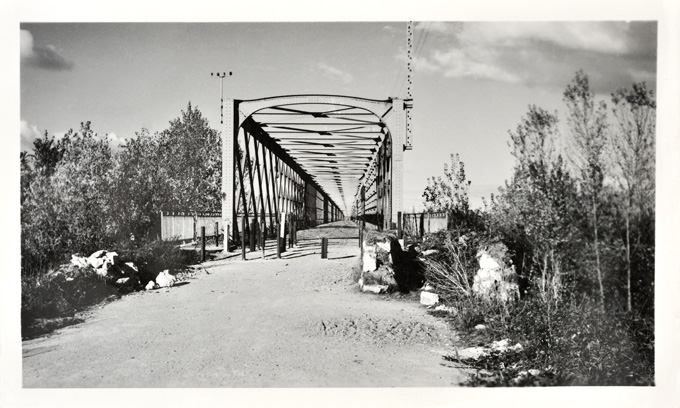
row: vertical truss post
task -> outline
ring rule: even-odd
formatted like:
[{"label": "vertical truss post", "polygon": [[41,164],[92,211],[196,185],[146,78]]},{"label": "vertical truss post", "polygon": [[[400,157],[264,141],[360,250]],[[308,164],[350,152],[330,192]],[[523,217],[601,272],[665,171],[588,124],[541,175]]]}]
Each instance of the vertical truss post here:
[{"label": "vertical truss post", "polygon": [[266,229],[266,223],[264,215],[265,210],[263,189],[262,188],[262,184],[261,167],[259,161],[259,144],[257,140],[253,137],[254,150],[255,154],[255,166],[257,170],[258,187],[259,191],[260,199],[260,207],[262,215],[261,223],[261,227],[263,230]]},{"label": "vertical truss post", "polygon": [[[229,232],[230,228],[235,231],[236,216],[234,175],[234,149],[237,142],[238,128],[236,111],[237,107],[233,99],[226,99],[224,108],[225,116],[224,130],[222,134],[222,219],[225,232]],[[225,234],[225,239],[224,252],[228,252],[228,238]]]}]

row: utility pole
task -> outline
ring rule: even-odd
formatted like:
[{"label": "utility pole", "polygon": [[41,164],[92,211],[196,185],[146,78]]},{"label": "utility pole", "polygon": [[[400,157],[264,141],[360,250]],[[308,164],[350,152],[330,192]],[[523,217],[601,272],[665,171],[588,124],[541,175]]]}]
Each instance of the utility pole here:
[{"label": "utility pole", "polygon": [[[227,76],[227,72],[218,73],[220,72],[211,72],[211,75],[220,79],[220,104],[221,102],[220,109],[220,119],[221,117],[220,123],[223,124],[223,79]],[[228,76],[232,76],[231,70],[228,74]]]}]

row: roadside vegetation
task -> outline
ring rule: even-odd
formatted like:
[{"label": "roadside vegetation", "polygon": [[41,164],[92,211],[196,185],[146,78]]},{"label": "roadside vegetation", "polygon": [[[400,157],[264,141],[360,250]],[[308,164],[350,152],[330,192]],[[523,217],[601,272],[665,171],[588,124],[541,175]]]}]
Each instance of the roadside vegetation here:
[{"label": "roadside vegetation", "polygon": [[[567,132],[560,132],[558,115],[532,105],[511,135],[509,145],[515,160],[513,175],[499,193],[490,197],[483,209],[471,209],[468,200],[469,181],[466,177],[463,162],[454,154],[444,176],[430,179],[424,193],[426,209],[430,211],[448,211],[454,221],[449,230],[426,236],[421,243],[423,249],[436,248],[439,252],[427,261],[427,277],[445,302],[452,306],[454,313],[441,313],[462,332],[469,343],[479,345],[506,338],[523,346],[522,351],[494,352],[475,360],[449,356],[451,360],[462,361],[480,370],[467,385],[649,385],[654,383],[655,147],[655,98],[643,82],[615,91],[608,102],[596,100],[586,74],[579,70],[564,92]],[[476,257],[478,249],[502,242],[508,249],[508,260],[519,276],[520,300],[505,303],[477,298],[471,289],[475,273],[479,267]]]},{"label": "roadside vegetation", "polygon": [[49,331],[50,327],[76,321],[75,314],[89,306],[120,295],[120,290],[88,268],[63,274],[53,273],[70,262],[72,255],[87,256],[99,250],[116,251],[122,261],[136,263],[142,281],[152,279],[163,269],[180,269],[199,261],[193,252],[181,251],[174,243],[159,241],[158,218],[161,210],[215,211],[221,209],[221,155],[213,153],[221,150],[221,140],[217,131],[211,129],[199,110],[189,104],[180,116],[170,122],[168,129],[152,134],[144,128],[119,147],[113,147],[108,139],[97,135],[89,122],[81,123],[79,131],[70,130],[59,139],[47,134],[34,141],[33,151],[21,153],[21,232],[22,326],[23,334]]}]

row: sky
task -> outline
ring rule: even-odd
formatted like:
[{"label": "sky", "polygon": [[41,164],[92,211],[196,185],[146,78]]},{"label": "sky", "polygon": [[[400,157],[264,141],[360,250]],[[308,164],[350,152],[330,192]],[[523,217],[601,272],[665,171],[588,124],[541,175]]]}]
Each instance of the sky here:
[{"label": "sky", "polygon": [[[164,130],[189,102],[203,113],[212,127],[219,129],[219,80],[209,74],[216,71],[230,71],[234,74],[223,81],[226,98],[247,99],[293,94],[336,94],[378,99],[406,96],[407,23],[401,22],[273,23],[20,23],[20,90],[21,150],[30,149],[33,140],[46,132],[59,137],[82,122],[91,120],[93,130],[116,146],[145,128],[152,132]],[[513,163],[508,144],[508,131],[515,128],[531,103],[558,113],[563,124],[566,113],[561,94],[577,70],[584,69],[597,95],[606,101],[613,90],[645,80],[650,88],[656,89],[657,51],[657,23],[652,21],[510,22],[435,22],[415,22],[412,125],[414,150],[404,152],[404,210],[421,210],[428,177],[443,175],[443,167],[452,153],[459,153],[470,181],[470,203],[476,207],[510,177]]]}]

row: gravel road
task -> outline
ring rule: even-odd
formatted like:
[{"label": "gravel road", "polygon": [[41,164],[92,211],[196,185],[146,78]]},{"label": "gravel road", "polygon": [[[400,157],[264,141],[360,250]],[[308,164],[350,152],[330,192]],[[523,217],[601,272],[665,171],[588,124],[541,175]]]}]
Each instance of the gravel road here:
[{"label": "gravel road", "polygon": [[317,240],[302,241],[299,249],[286,252],[283,259],[253,259],[243,263],[235,257],[204,263],[193,279],[180,286],[132,294],[89,312],[84,323],[65,328],[47,337],[24,341],[23,346],[23,387],[425,387],[457,385],[467,375],[463,369],[450,366],[441,356],[452,352],[456,337],[443,321],[428,315],[423,307],[414,301],[360,293],[350,277],[351,267],[357,263],[359,251],[355,241],[330,240],[329,259],[322,261]]}]

